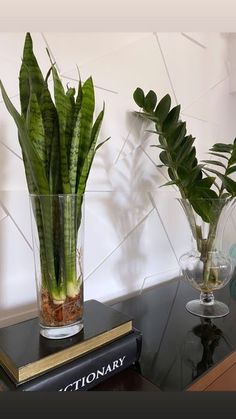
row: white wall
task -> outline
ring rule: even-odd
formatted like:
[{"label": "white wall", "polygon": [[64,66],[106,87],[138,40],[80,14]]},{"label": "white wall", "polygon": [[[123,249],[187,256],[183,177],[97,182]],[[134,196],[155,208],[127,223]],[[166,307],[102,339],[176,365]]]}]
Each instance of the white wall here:
[{"label": "white wall", "polygon": [[[138,85],[145,90],[154,89],[160,96],[170,92],[174,104],[182,104],[182,118],[186,120],[189,131],[197,138],[196,142],[199,158],[206,157],[205,152],[216,141],[230,142],[236,135],[235,96],[229,94],[229,70],[227,50],[228,36],[216,33],[33,33],[34,48],[42,69],[46,72],[50,64],[44,47],[48,46],[56,62],[65,83],[73,84],[77,76],[76,63],[80,68],[82,80],[92,74],[96,86],[97,108],[101,108],[104,99],[106,106],[106,115],[100,138],[113,137],[97,154],[89,180],[88,190],[93,191],[87,196],[86,217],[85,265],[85,299],[96,298],[102,301],[112,300],[170,278],[178,274],[178,257],[186,248],[186,239],[185,221],[171,192],[157,187],[166,180],[157,165],[158,159],[156,149],[149,147],[156,139],[144,133],[145,126],[141,126],[132,113],[136,108],[132,98],[133,92]],[[12,322],[16,312],[23,318],[31,315],[35,308],[34,266],[32,253],[29,208],[23,166],[15,127],[0,98],[0,309],[1,323]],[[18,76],[24,39],[24,33],[0,33],[0,77],[14,103],[18,106]],[[155,189],[151,201],[148,192]]]}]

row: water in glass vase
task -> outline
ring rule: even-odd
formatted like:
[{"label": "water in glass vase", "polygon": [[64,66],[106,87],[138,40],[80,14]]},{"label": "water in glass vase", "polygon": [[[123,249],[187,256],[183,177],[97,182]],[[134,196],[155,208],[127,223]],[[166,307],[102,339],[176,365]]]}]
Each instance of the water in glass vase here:
[{"label": "water in glass vase", "polygon": [[82,205],[83,198],[80,196],[67,194],[69,195],[31,195],[33,244],[35,264],[35,271],[37,287],[37,295],[39,310],[40,334],[46,338],[55,339],[67,338],[79,332],[83,327],[83,262],[82,258],[83,240],[83,228]]},{"label": "water in glass vase", "polygon": [[212,318],[223,317],[229,313],[229,309],[225,303],[215,300],[213,292],[225,286],[231,278],[233,272],[234,264],[228,253],[223,251],[223,234],[226,223],[232,210],[234,201],[230,200],[216,199],[208,202],[211,213],[210,219],[204,219],[196,213],[195,209],[200,207],[199,200],[191,202],[181,199],[180,202],[184,210],[188,220],[191,231],[192,243],[192,250],[181,256],[179,261],[183,276],[194,288],[200,291],[200,299],[187,302],[186,309],[191,313],[201,317]]}]

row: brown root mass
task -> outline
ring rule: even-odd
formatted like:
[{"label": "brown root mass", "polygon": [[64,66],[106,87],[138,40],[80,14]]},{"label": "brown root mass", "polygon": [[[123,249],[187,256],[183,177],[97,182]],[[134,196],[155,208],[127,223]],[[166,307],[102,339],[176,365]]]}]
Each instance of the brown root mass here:
[{"label": "brown root mass", "polygon": [[63,304],[54,304],[48,292],[43,290],[41,294],[41,300],[40,317],[41,321],[45,326],[54,327],[63,326],[74,323],[82,318],[83,310],[83,301],[82,297],[81,292],[76,296],[72,298],[73,297],[67,297]]}]

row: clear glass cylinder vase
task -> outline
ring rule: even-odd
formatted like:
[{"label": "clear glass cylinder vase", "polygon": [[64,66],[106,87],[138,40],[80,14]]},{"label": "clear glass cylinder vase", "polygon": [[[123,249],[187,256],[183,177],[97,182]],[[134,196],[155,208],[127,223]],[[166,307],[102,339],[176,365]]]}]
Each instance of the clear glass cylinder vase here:
[{"label": "clear glass cylinder vase", "polygon": [[213,318],[222,317],[230,313],[227,305],[222,302],[215,300],[214,292],[227,284],[231,278],[233,272],[234,264],[227,250],[227,246],[224,246],[224,231],[233,207],[235,203],[235,199],[196,199],[192,200],[178,199],[186,215],[190,229],[191,235],[191,247],[189,251],[180,257],[179,261],[183,276],[194,288],[200,291],[200,298],[187,303],[186,308],[189,312],[198,316],[208,318]]},{"label": "clear glass cylinder vase", "polygon": [[37,296],[39,311],[40,333],[43,336],[50,339],[58,339],[65,338],[74,335],[82,330],[83,326],[83,250],[84,228],[83,205],[83,197],[77,195],[67,194],[61,195],[30,195],[31,205],[31,212],[33,247],[35,264],[35,273],[37,288]]}]

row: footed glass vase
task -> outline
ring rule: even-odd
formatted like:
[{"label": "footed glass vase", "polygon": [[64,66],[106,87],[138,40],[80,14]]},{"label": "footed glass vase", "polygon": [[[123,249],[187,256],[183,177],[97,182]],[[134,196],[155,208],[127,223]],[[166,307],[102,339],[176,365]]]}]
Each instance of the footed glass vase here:
[{"label": "footed glass vase", "polygon": [[187,310],[194,315],[207,318],[216,318],[226,316],[229,312],[229,308],[225,303],[215,300],[214,292],[225,286],[231,278],[234,266],[233,261],[229,255],[228,252],[224,251],[223,240],[225,226],[228,221],[235,200],[213,199],[206,200],[204,199],[191,200],[191,201],[180,199],[179,201],[187,217],[191,232],[191,250],[180,257],[179,261],[183,276],[194,288],[200,291],[200,299],[189,301],[186,306]]},{"label": "footed glass vase", "polygon": [[83,327],[83,227],[82,196],[67,194],[63,195],[30,195],[31,203],[31,212],[33,245],[35,265],[35,272],[37,288],[37,296],[39,311],[40,333],[43,336],[50,339],[60,339],[69,337],[79,332]]}]

